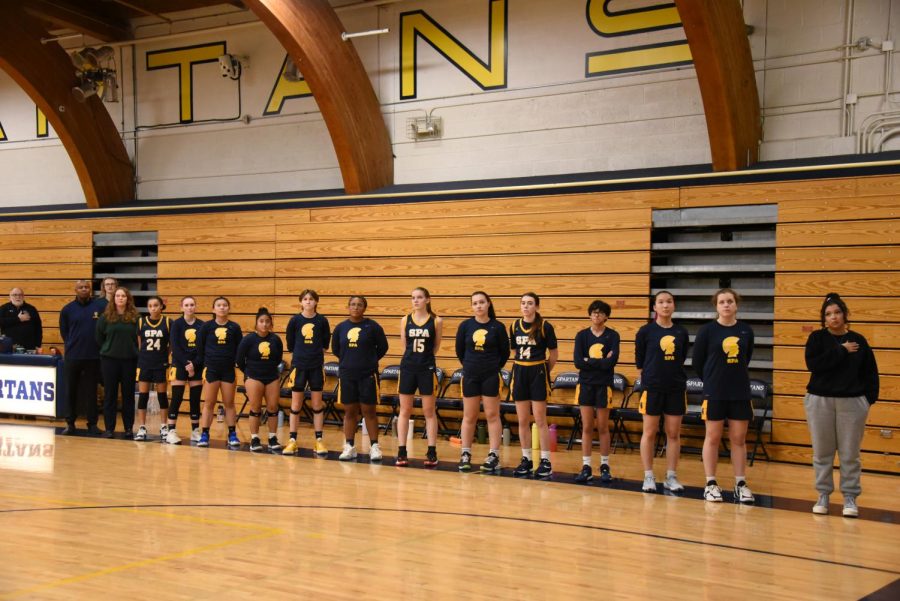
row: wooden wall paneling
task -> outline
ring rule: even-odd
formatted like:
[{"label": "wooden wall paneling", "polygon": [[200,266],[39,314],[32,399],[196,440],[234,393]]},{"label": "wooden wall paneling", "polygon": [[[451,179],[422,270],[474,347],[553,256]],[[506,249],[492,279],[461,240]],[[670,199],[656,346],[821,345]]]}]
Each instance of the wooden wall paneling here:
[{"label": "wooden wall paneling", "polygon": [[274,263],[276,251],[274,241],[259,241],[254,242],[203,244],[166,244],[158,246],[159,263],[179,261],[192,262],[200,262],[229,260],[239,257],[243,260],[268,260]]},{"label": "wooden wall paneling", "polygon": [[488,273],[496,275],[539,274],[563,274],[596,273],[600,266],[605,273],[647,273],[649,269],[649,253],[643,251],[627,252],[564,253],[525,255],[486,256],[482,255],[446,256],[428,257],[427,248],[423,248],[424,257],[406,257],[401,261],[391,262],[381,258],[327,259],[314,258],[306,259],[281,259],[277,262],[276,277],[335,277],[355,275],[361,277],[378,277],[399,275],[429,277],[449,275],[476,275]]},{"label": "wooden wall paneling", "polygon": [[[14,287],[22,287],[25,291],[27,299],[33,296],[60,296],[67,297],[74,300],[74,286],[75,280],[84,277],[90,277],[89,267],[88,272],[83,276],[75,275],[71,277],[60,279],[31,279],[26,277],[10,280],[0,280],[0,295],[3,291],[7,292]],[[3,271],[5,276],[6,270]]]},{"label": "wooden wall paneling", "polygon": [[[849,295],[841,295],[851,312],[851,324],[857,324],[864,322],[900,322],[900,297],[857,297]],[[824,295],[832,290],[824,291],[821,296],[807,297],[798,297],[776,296],[775,301],[775,318],[779,321],[802,321],[819,325],[821,304],[824,300]]]},{"label": "wooden wall paneling", "polygon": [[253,296],[274,295],[275,281],[271,278],[256,278],[218,279],[214,280],[200,279],[195,278],[191,279],[159,279],[156,284],[161,295],[176,296],[180,297],[188,294],[203,296],[235,296],[248,295]]},{"label": "wooden wall paneling", "polygon": [[856,178],[857,196],[865,196],[891,194],[900,194],[900,176],[896,175],[884,175],[882,176],[869,176]]},{"label": "wooden wall paneling", "polygon": [[660,188],[662,189],[561,195],[498,198],[487,200],[473,200],[428,202],[324,208],[314,208],[310,210],[310,221],[315,222],[347,222],[401,220],[415,220],[438,217],[447,220],[463,217],[505,217],[534,213],[547,214],[555,212],[580,211],[585,209],[602,210],[646,208],[674,208],[678,207],[679,193],[677,188]]},{"label": "wooden wall paneling", "polygon": [[[277,294],[289,294],[306,287],[313,287],[321,294],[345,296],[352,294],[379,296],[392,296],[422,284],[434,294],[462,296],[477,290],[484,290],[491,295],[522,295],[523,278],[507,276],[449,276],[427,280],[420,278],[329,278],[296,280],[289,278],[281,278],[274,282]],[[648,293],[648,281],[644,274],[628,275],[617,274],[607,275],[599,274],[588,279],[582,276],[531,276],[526,279],[530,289],[542,290],[541,295],[553,296],[562,295],[575,295],[582,296],[598,291],[608,294],[612,293],[645,297]]]},{"label": "wooden wall paneling", "polygon": [[[864,336],[877,353],[879,349],[900,349],[900,324],[894,323],[861,323],[853,320],[850,328]],[[777,321],[774,326],[774,337],[777,345],[787,345],[804,346],[811,332],[821,328],[818,324]],[[855,316],[855,312],[851,306],[851,316]]]},{"label": "wooden wall paneling", "polygon": [[[796,371],[774,370],[773,375],[774,394],[779,395],[793,395],[802,396],[806,394],[806,389],[809,379],[809,373],[805,371]],[[880,400],[895,401],[900,401],[900,376],[892,375],[880,375]]]},{"label": "wooden wall paneling", "polygon": [[[806,465],[812,464],[812,454],[811,447],[803,446],[767,443],[767,450],[774,461],[778,461]],[[863,470],[872,470],[880,472],[900,473],[900,457],[893,455],[879,453],[861,452]],[[835,467],[839,464],[836,456]]]},{"label": "wooden wall paneling", "polygon": [[44,248],[0,250],[0,264],[4,264],[4,269],[8,266],[14,264],[29,264],[52,263],[56,264],[69,263],[92,263],[92,251],[90,247],[65,248],[53,247]]},{"label": "wooden wall paneling", "polygon": [[[804,396],[790,396],[778,395],[774,398],[773,407],[773,417],[785,420],[796,420],[803,421],[807,419],[804,408]],[[880,401],[871,406],[867,422],[868,426],[881,426],[896,427],[900,422],[900,402]]]},{"label": "wooden wall paneling", "polygon": [[440,238],[447,237],[523,233],[547,236],[565,232],[633,229],[649,227],[651,221],[649,209],[600,211],[594,210],[526,214],[488,219],[481,217],[458,217],[451,219],[440,217],[423,217],[414,221],[404,220],[393,220],[373,222],[354,222],[351,227],[344,223],[312,223],[301,226],[277,225],[277,238],[279,242],[300,241],[329,241],[338,239],[355,240],[409,238]]},{"label": "wooden wall paneling", "polygon": [[[900,453],[900,429],[884,427],[871,427],[867,426],[863,435],[862,450],[872,452],[892,453],[896,454]],[[791,421],[772,419],[772,440],[777,443],[811,445],[809,431],[805,421]]]},{"label": "wooden wall paneling", "polygon": [[776,270],[780,272],[801,271],[818,271],[822,272],[843,271],[873,271],[900,270],[900,246],[857,246],[853,247],[782,248],[776,249]]},{"label": "wooden wall paneling", "polygon": [[[275,262],[271,260],[236,260],[224,261],[206,261],[203,265],[202,270],[204,275],[209,278],[267,278],[271,279],[275,277]],[[197,264],[193,262],[166,262],[160,261],[157,268],[159,279],[174,279],[178,278],[191,279],[196,278],[198,270]],[[227,256],[236,256],[229,253]]]},{"label": "wooden wall paneling", "polygon": [[688,187],[680,188],[680,206],[684,208],[706,206],[724,206],[750,204],[768,204],[797,199],[815,199],[833,197],[853,197],[856,193],[856,182],[851,179],[822,179],[750,184],[734,184]]},{"label": "wooden wall paneling", "polygon": [[900,218],[900,191],[899,193],[883,196],[819,198],[787,200],[779,202],[778,213],[778,223],[785,223],[864,220],[877,219],[895,219]]},{"label": "wooden wall paneling", "polygon": [[92,248],[92,235],[88,232],[72,232],[49,236],[40,233],[22,234],[11,234],[0,236],[0,249],[7,250],[42,249],[53,248]]},{"label": "wooden wall paneling", "polygon": [[[900,278],[896,272],[885,271],[873,272],[835,272],[825,273],[798,272],[794,273],[775,273],[775,296],[790,295],[803,295],[815,297],[809,301],[820,307],[825,294],[833,291],[853,296],[871,296],[880,297],[900,294]],[[854,307],[848,305],[852,312]]]},{"label": "wooden wall paneling", "polygon": [[524,234],[480,236],[459,236],[452,238],[422,238],[386,240],[300,242],[277,242],[277,255],[279,259],[323,256],[337,258],[422,256],[424,247],[430,256],[440,255],[453,256],[474,252],[481,254],[505,254],[516,248],[540,250],[544,252],[583,252],[640,250],[649,249],[650,233],[648,229],[610,231],[578,232],[538,239],[534,234]]},{"label": "wooden wall paneling", "polygon": [[874,245],[896,245],[900,240],[900,220],[885,219],[883,220],[848,221],[838,221],[807,223],[795,223],[779,224],[776,229],[776,240],[779,248],[790,247],[849,246]]}]

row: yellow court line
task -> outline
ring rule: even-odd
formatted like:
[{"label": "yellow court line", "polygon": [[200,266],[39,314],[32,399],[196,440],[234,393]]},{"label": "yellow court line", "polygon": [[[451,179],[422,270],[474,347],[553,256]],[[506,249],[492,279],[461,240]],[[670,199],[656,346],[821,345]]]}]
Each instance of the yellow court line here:
[{"label": "yellow court line", "polygon": [[11,599],[19,596],[91,579],[136,568],[191,556],[204,552],[219,549],[238,544],[283,533],[282,530],[268,529],[272,531],[248,535],[237,538],[193,548],[180,552],[132,562],[83,574],[62,579],[23,589],[19,589],[6,594],[0,594],[0,599]]},{"label": "yellow court line", "polygon": [[[54,581],[22,589],[0,594],[0,599],[11,599],[19,596],[87,580],[144,566],[186,557],[207,551],[218,549],[254,540],[284,534],[281,529],[187,515],[183,515],[136,507],[112,507],[114,511],[134,513],[198,523],[206,525],[259,530],[257,533],[189,549],[184,551],[136,561]],[[0,498],[36,501],[61,505],[67,507],[83,507],[84,503],[23,495],[0,493]],[[105,509],[101,507],[88,507],[92,509]]]}]

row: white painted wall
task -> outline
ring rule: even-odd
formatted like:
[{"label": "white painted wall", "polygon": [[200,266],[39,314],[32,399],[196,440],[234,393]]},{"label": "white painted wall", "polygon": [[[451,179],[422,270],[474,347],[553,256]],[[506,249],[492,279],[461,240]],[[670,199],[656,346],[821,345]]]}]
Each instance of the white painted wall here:
[{"label": "white painted wall", "polygon": [[[347,32],[389,27],[390,34],[354,40],[379,98],[395,153],[395,181],[401,184],[588,172],[705,163],[710,160],[706,126],[696,79],[692,67],[591,78],[585,78],[585,53],[683,39],[680,28],[608,39],[598,36],[585,21],[586,0],[508,0],[508,77],[506,90],[483,91],[425,42],[418,41],[418,96],[413,100],[400,100],[400,13],[422,9],[481,58],[488,57],[488,0],[409,0],[387,5],[339,11]],[[259,23],[237,29],[222,29],[119,48],[117,60],[123,100],[107,106],[136,165],[139,198],[149,199],[341,188],[342,181],[327,131],[312,97],[287,100],[280,115],[263,116],[266,101],[278,77],[285,51]],[[765,121],[761,157],[767,160],[853,153],[859,122],[876,111],[900,110],[900,94],[884,98],[886,54],[876,48],[852,52],[849,91],[859,96],[845,131],[841,131],[843,50],[848,0],[743,0],[745,21],[755,28],[750,38]],[[0,143],[0,207],[84,202],[74,170],[52,129],[49,139],[36,140],[34,103],[4,74],[0,72],[0,122],[9,140]],[[229,52],[250,57],[240,84],[220,77],[216,63],[194,66],[194,124],[178,124],[177,75],[174,70],[146,71],[146,52],[225,40]],[[900,3],[895,0],[856,0],[850,39],[900,40]],[[407,119],[429,113],[442,119],[444,132],[440,140],[412,141],[407,136]],[[173,27],[179,31],[248,21],[247,12],[217,16],[201,11]],[[614,0],[611,11],[657,4],[658,0]],[[138,23],[140,36],[153,36],[170,31],[147,20]],[[900,149],[900,135],[885,142],[884,149]],[[900,62],[893,63],[894,88],[900,86]]]}]

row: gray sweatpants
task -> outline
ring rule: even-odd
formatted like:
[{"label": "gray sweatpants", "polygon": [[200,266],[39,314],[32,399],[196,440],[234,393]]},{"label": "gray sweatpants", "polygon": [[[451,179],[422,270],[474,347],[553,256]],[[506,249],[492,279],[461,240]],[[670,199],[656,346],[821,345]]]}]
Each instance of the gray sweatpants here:
[{"label": "gray sweatpants", "polygon": [[843,495],[857,497],[861,492],[860,478],[861,470],[860,448],[870,405],[864,396],[854,397],[825,397],[812,394],[807,394],[804,400],[807,421],[812,440],[815,487],[820,494],[830,494],[834,491],[833,472],[834,455],[837,450],[840,461],[840,488]]}]

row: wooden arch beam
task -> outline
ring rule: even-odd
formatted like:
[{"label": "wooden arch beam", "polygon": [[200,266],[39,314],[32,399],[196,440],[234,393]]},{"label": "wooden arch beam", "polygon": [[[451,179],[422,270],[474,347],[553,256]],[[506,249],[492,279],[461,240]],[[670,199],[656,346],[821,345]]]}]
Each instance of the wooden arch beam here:
[{"label": "wooden arch beam", "polygon": [[97,96],[92,96],[83,103],[76,101],[71,89],[77,84],[74,68],[68,55],[57,43],[41,44],[40,39],[47,35],[39,21],[16,6],[6,6],[0,13],[5,28],[0,39],[0,66],[30,97],[44,114],[58,135],[70,157],[82,186],[87,204],[91,207],[111,206],[134,199],[134,172],[124,145],[109,114]]},{"label": "wooden arch beam", "polygon": [[393,160],[391,144],[378,101],[364,67],[352,43],[341,38],[344,29],[337,15],[326,0],[245,0],[243,1],[274,34],[302,72],[317,102],[329,131],[342,174],[345,190],[349,193],[362,193],[393,184]]},{"label": "wooden arch beam", "polygon": [[758,145],[761,138],[761,114],[754,69],[741,6],[738,0],[675,0],[691,52],[699,84],[705,112],[714,171],[730,171],[748,167],[758,161]]}]

